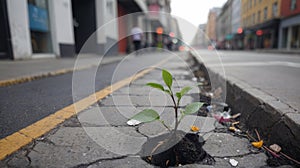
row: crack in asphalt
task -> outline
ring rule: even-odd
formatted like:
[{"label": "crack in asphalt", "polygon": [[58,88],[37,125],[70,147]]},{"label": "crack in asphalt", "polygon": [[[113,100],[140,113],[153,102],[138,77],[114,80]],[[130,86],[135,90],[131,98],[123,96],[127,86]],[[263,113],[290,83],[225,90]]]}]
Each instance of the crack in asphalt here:
[{"label": "crack in asphalt", "polygon": [[130,127],[128,125],[124,124],[118,125],[112,124],[108,124],[102,125],[94,124],[86,123],[82,122],[81,125],[82,123],[82,127],[100,127],[98,128],[105,127],[117,127],[115,128],[120,127]]},{"label": "crack in asphalt", "polygon": [[226,158],[240,158],[254,154],[254,155],[262,153],[263,152],[252,152],[251,150],[251,152],[243,154],[236,155],[226,156],[211,156],[215,158],[221,158],[219,159]]},{"label": "crack in asphalt", "polygon": [[145,134],[141,132],[140,131],[139,129],[141,125],[140,125],[136,127],[135,128],[136,132],[141,135],[147,138],[147,140],[150,139],[148,138],[150,137]]},{"label": "crack in asphalt", "polygon": [[85,168],[93,164],[103,161],[109,161],[123,159],[128,157],[130,155],[126,155],[122,156],[109,158],[104,158],[98,159],[94,161],[87,163],[80,164],[72,167],[73,168]]}]

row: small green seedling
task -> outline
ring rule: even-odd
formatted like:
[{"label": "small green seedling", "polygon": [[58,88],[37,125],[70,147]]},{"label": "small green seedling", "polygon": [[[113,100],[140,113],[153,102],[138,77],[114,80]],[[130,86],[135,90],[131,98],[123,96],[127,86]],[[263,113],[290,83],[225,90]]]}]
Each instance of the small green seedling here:
[{"label": "small green seedling", "polygon": [[[192,88],[188,86],[183,88],[179,92],[175,93],[175,97],[172,88],[173,78],[171,74],[166,70],[162,70],[162,77],[167,88],[166,89],[163,85],[156,83],[147,83],[146,85],[156,89],[158,89],[165,93],[169,95],[174,105],[175,121],[175,126],[173,130],[175,134],[176,133],[178,126],[183,118],[184,116],[195,113],[196,112],[202,107],[203,103],[199,102],[194,102],[190,104],[186,105],[184,109],[180,110],[181,114],[179,119],[179,116],[180,102],[183,96],[191,90]],[[160,119],[158,112],[152,109],[144,109],[144,110],[135,115],[130,119],[133,120],[138,120],[136,121],[147,123],[145,122],[160,121],[163,125],[163,126],[167,128],[171,133],[172,131],[170,127],[166,125],[164,121]]]}]

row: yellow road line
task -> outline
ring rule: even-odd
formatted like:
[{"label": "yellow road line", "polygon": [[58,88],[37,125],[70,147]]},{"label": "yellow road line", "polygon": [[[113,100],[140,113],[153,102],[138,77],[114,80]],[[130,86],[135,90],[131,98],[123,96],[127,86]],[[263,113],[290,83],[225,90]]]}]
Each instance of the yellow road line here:
[{"label": "yellow road line", "polygon": [[81,70],[87,69],[97,65],[93,65],[89,66],[82,67],[75,69],[71,68],[67,69],[63,69],[51,72],[41,73],[43,74],[38,74],[30,76],[26,76],[20,77],[4,80],[0,80],[0,87],[10,86],[13,85],[27,82],[43,78],[48,77],[62,75],[71,72]]},{"label": "yellow road line", "polygon": [[98,101],[104,98],[115,91],[127,85],[131,82],[143,76],[148,73],[156,67],[162,65],[170,59],[167,58],[157,64],[130,77],[122,80],[111,85],[101,90],[78,101],[42,119],[18,131],[0,140],[0,160],[2,160],[8,156],[31,142],[35,139],[45,134],[56,127],[60,124],[74,115],[82,111],[91,105],[95,104]]}]

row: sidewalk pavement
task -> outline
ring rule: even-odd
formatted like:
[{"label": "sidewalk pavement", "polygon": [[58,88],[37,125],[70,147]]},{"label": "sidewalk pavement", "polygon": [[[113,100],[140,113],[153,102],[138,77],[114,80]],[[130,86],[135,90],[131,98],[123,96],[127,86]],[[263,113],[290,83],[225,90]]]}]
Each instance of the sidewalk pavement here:
[{"label": "sidewalk pavement", "polygon": [[[4,86],[23,82],[28,81],[39,78],[57,75],[73,71],[74,70],[78,70],[92,67],[97,65],[101,57],[103,57],[100,64],[105,64],[123,59],[123,56],[102,56],[90,54],[80,54],[80,56],[73,58],[48,58],[42,59],[20,60],[14,61],[8,60],[4,60],[0,61],[0,86]],[[76,59],[80,59],[80,65],[74,67],[75,63],[76,63]]]},{"label": "sidewalk pavement", "polygon": [[282,54],[287,54],[300,56],[300,49],[289,49],[291,50],[283,49],[256,49],[253,51],[260,53],[267,53]]},{"label": "sidewalk pavement", "polygon": [[[292,72],[299,73],[299,58],[286,55],[256,55],[252,53],[242,52],[232,53],[234,52],[221,53],[221,57],[214,55],[203,50],[189,53],[200,63],[204,64],[212,81],[216,83],[223,83],[227,93],[226,102],[231,106],[233,111],[242,113],[240,120],[243,127],[251,130],[258,129],[265,141],[269,144],[277,144],[281,146],[283,151],[297,160],[300,160],[300,107],[298,101],[299,100],[297,75],[293,76]],[[284,63],[292,64],[294,66],[286,66]],[[272,63],[278,63],[272,65]]]},{"label": "sidewalk pavement", "polygon": [[[99,167],[114,167],[118,168],[145,167],[153,167],[142,160],[137,154],[141,148],[142,144],[149,138],[165,132],[166,130],[157,122],[142,124],[135,126],[129,126],[126,124],[129,118],[141,110],[147,108],[152,108],[162,113],[162,117],[170,126],[173,122],[172,108],[167,105],[171,105],[166,96],[160,92],[145,86],[145,83],[161,81],[161,71],[153,70],[148,74],[132,82],[131,85],[124,87],[116,91],[109,96],[66,121],[44,136],[37,139],[33,142],[0,162],[0,167],[86,167],[90,168]],[[228,159],[235,159],[238,163],[238,167],[268,167],[266,162],[267,156],[260,150],[255,150],[246,138],[237,137],[231,134],[226,131],[222,132],[223,126],[216,123],[212,117],[187,116],[178,129],[189,132],[191,124],[200,127],[200,132],[206,141],[204,148],[216,161],[215,165],[200,165],[196,164],[183,166],[184,167],[204,167],[211,168],[215,167],[224,168],[231,167]],[[186,65],[179,59],[174,57],[161,67],[169,70],[177,80],[176,83],[181,87],[188,85],[196,85],[192,80],[193,76]],[[182,105],[195,101],[200,101],[192,95],[199,93],[198,88],[194,88],[189,95],[184,98]]]}]

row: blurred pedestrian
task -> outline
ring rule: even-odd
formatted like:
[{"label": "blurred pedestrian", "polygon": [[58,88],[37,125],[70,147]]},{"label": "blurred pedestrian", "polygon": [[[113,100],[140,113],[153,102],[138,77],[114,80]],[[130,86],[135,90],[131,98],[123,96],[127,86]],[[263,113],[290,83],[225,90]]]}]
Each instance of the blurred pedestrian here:
[{"label": "blurred pedestrian", "polygon": [[137,26],[134,26],[131,30],[132,37],[132,41],[134,46],[134,50],[137,51],[140,49],[141,49],[141,45],[143,34],[143,33],[142,29]]}]

